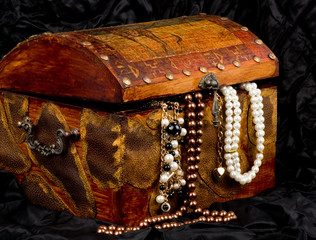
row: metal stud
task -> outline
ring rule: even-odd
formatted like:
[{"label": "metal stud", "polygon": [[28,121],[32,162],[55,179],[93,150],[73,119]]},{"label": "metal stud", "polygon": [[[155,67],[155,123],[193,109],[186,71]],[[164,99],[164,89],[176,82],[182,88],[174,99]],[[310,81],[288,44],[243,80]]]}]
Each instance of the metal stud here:
[{"label": "metal stud", "polygon": [[235,67],[240,67],[241,65],[240,61],[236,60],[235,60],[232,62]]},{"label": "metal stud", "polygon": [[262,40],[257,38],[257,39],[254,40],[255,43],[259,45],[262,45],[263,43],[263,41]]},{"label": "metal stud", "polygon": [[182,71],[184,75],[189,76],[191,75],[191,72],[189,70],[185,69],[182,70]]},{"label": "metal stud", "polygon": [[208,71],[206,67],[200,66],[199,69],[202,73],[207,73],[207,71]]},{"label": "metal stud", "polygon": [[222,71],[225,70],[225,66],[222,64],[219,63],[215,66],[218,66],[216,67]]},{"label": "metal stud", "polygon": [[275,60],[276,58],[275,54],[273,53],[269,53],[268,56],[270,59]]},{"label": "metal stud", "polygon": [[222,17],[219,19],[225,21],[229,20],[227,17]]},{"label": "metal stud", "polygon": [[85,46],[91,46],[92,45],[91,42],[87,41],[85,41],[81,43]]},{"label": "metal stud", "polygon": [[165,77],[169,80],[173,80],[174,78],[173,74],[169,72],[165,74]]},{"label": "metal stud", "polygon": [[142,78],[145,83],[150,84],[151,83],[151,79],[148,77],[146,76]]},{"label": "metal stud", "polygon": [[130,78],[129,80],[127,77],[124,77],[122,80],[124,85],[127,87],[129,87],[131,84]]},{"label": "metal stud", "polygon": [[248,31],[248,28],[244,26],[243,25],[240,29],[243,31]]},{"label": "metal stud", "polygon": [[100,58],[106,61],[110,60],[109,59],[109,57],[108,56],[104,54],[100,54]]},{"label": "metal stud", "polygon": [[261,58],[257,56],[253,56],[253,60],[258,63],[262,62],[261,61]]}]

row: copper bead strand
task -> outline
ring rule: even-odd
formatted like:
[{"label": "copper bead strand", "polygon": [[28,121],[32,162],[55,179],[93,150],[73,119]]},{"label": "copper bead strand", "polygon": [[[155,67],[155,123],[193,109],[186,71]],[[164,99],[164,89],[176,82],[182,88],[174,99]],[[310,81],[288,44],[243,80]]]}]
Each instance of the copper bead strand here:
[{"label": "copper bead strand", "polygon": [[187,112],[186,111],[188,134],[187,146],[188,144],[187,153],[187,185],[188,189],[187,193],[188,199],[189,200],[184,203],[193,210],[197,207],[197,203],[196,199],[197,195],[195,191],[196,186],[195,182],[197,178],[197,173],[199,169],[198,163],[200,162],[200,157],[202,140],[201,137],[203,133],[202,129],[203,125],[203,121],[202,120],[204,116],[203,110],[206,105],[201,101],[203,97],[201,93],[195,93],[194,97],[196,102],[193,102],[193,98],[191,94],[187,94],[185,97]]}]

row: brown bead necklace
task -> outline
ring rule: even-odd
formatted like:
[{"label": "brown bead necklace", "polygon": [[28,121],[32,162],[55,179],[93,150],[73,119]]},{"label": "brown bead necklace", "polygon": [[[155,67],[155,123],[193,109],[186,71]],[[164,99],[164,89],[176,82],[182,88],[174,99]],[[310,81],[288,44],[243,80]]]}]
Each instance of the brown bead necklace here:
[{"label": "brown bead necklace", "polygon": [[[200,158],[203,130],[202,132],[205,103],[202,102],[203,95],[198,92],[194,94],[194,100],[192,94],[187,94],[185,97],[187,111],[186,112],[188,134],[186,154],[187,170],[186,182],[187,182],[187,198],[184,202],[184,205],[180,207],[180,210],[172,214],[164,214],[153,217],[146,218],[137,225],[139,226],[131,227],[118,226],[112,225],[108,226],[102,225],[98,228],[97,232],[112,235],[119,235],[126,232],[135,231],[145,228],[167,229],[197,222],[226,222],[237,219],[235,213],[231,211],[227,212],[224,210],[219,211],[215,210],[211,211],[207,209],[200,208],[196,199],[197,195],[195,191],[196,187],[195,181],[197,180],[199,167],[198,164],[201,160]],[[189,212],[194,212],[198,217],[189,221],[180,222],[178,218]]]}]

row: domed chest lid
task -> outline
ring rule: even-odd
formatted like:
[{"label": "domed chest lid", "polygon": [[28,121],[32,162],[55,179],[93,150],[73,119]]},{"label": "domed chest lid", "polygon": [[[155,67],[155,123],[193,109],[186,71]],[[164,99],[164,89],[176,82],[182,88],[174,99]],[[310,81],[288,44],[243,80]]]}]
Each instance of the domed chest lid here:
[{"label": "domed chest lid", "polygon": [[246,28],[226,18],[216,16],[200,15],[151,22],[88,30],[53,34],[49,33],[35,36],[17,45],[0,63],[0,88],[4,90],[45,95],[114,103],[132,102],[185,93],[199,89],[199,82],[206,75],[213,72],[221,84],[229,85],[237,83],[278,76],[278,62],[275,56],[263,42]]}]

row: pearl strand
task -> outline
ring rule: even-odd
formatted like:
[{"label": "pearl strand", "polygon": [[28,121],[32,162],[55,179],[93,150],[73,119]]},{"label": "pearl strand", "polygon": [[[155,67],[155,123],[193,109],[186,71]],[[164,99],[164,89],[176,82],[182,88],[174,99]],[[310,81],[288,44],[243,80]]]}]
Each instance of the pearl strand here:
[{"label": "pearl strand", "polygon": [[258,152],[256,155],[256,159],[251,169],[247,172],[241,174],[241,168],[239,155],[238,150],[239,137],[240,133],[240,129],[241,113],[240,104],[238,100],[237,91],[230,86],[225,86],[220,89],[223,94],[225,98],[226,103],[225,105],[226,109],[225,113],[226,113],[225,137],[224,142],[225,142],[224,149],[226,153],[224,155],[225,161],[226,159],[227,170],[230,174],[230,177],[234,179],[238,182],[243,185],[252,181],[256,176],[262,163],[264,146],[264,139],[265,131],[264,133],[265,124],[264,126],[263,107],[262,98],[260,89],[258,89],[256,83],[244,83],[239,86],[249,92],[253,119],[255,126],[257,141],[256,140],[257,146],[256,147]]}]

